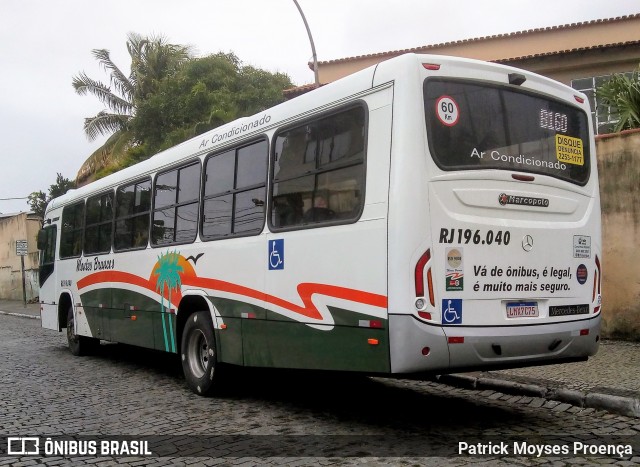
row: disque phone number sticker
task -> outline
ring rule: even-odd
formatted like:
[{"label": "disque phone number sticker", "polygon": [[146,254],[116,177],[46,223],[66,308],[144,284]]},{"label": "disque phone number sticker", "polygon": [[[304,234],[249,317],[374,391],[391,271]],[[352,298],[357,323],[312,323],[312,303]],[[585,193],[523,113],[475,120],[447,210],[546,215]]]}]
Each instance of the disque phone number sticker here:
[{"label": "disque phone number sticker", "polygon": [[555,138],[556,144],[556,149],[557,161],[577,165],[584,166],[584,157],[583,144],[581,139],[557,134]]}]

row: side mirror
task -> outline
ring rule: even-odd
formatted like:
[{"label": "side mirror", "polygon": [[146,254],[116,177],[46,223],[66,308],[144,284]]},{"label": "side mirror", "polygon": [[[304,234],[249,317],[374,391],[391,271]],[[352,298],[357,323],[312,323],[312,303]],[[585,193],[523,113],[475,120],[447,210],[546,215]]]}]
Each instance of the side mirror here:
[{"label": "side mirror", "polygon": [[47,233],[45,229],[41,229],[38,231],[37,238],[37,247],[39,250],[43,250],[46,248],[47,244]]}]

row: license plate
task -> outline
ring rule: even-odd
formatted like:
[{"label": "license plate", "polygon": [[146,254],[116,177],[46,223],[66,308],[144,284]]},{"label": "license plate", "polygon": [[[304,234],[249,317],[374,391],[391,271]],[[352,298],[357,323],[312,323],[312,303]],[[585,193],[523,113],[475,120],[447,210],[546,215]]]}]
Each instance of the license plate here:
[{"label": "license plate", "polygon": [[509,302],[506,306],[507,319],[508,318],[535,317],[539,317],[539,312],[537,302]]}]

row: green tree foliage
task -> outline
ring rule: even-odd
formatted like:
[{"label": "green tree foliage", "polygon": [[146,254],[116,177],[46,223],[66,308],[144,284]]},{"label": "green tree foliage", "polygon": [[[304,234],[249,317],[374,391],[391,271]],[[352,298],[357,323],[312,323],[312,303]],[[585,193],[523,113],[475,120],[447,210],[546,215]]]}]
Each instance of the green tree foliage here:
[{"label": "green tree foliage", "polygon": [[145,159],[162,150],[180,143],[190,138],[240,117],[252,115],[283,101],[283,90],[293,86],[288,76],[281,73],[272,73],[250,66],[244,66],[234,53],[220,53],[201,58],[192,58],[187,47],[167,43],[164,38],[146,38],[131,33],[126,44],[131,58],[131,72],[128,77],[110,60],[109,51],[102,49],[94,50],[93,54],[110,76],[110,86],[91,79],[83,72],[74,78],[73,85],[79,95],[93,94],[109,109],[85,120],[85,132],[90,139],[103,135],[111,135],[104,145],[91,154],[79,171],[77,179],[80,184],[96,179]]},{"label": "green tree foliage", "polygon": [[282,90],[293,85],[287,75],[279,73],[272,73],[243,64],[233,53],[218,53],[206,57],[189,60],[176,74],[166,77],[160,84],[156,92],[139,105],[132,127],[136,140],[143,142],[143,146],[132,152],[134,160],[148,157],[160,150],[165,149],[211,129],[241,117],[252,115],[283,101]]},{"label": "green tree foliage", "polygon": [[617,132],[628,129],[640,128],[640,65],[639,68],[630,75],[626,74],[615,74],[606,82],[595,91],[599,100],[603,105],[612,106],[612,116],[618,121],[613,131]]},{"label": "green tree foliage", "polygon": [[28,203],[32,211],[38,215],[43,220],[47,204],[53,199],[63,195],[69,190],[75,188],[75,182],[62,176],[62,173],[57,173],[56,182],[49,187],[48,194],[46,194],[42,191],[32,192],[28,197]]},{"label": "green tree foliage", "polygon": [[140,103],[155,92],[160,82],[166,77],[176,72],[184,61],[191,57],[188,47],[168,43],[164,37],[158,36],[144,37],[131,32],[127,41],[127,49],[131,58],[131,70],[128,76],[111,60],[109,51],[105,49],[96,49],[91,52],[110,77],[109,85],[93,79],[82,72],[73,78],[72,85],[79,95],[92,95],[108,108],[85,120],[84,130],[90,141],[101,135],[110,135],[105,144],[88,157],[78,173],[78,182],[86,181],[96,174],[118,164],[125,156],[128,150],[135,145],[134,135],[129,127]]}]

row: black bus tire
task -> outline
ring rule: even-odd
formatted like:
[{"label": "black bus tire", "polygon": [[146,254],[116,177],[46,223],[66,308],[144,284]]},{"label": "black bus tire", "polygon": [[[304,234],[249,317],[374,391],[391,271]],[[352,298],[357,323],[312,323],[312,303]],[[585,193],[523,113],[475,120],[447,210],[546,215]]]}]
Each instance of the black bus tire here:
[{"label": "black bus tire", "polygon": [[183,372],[188,385],[194,393],[203,396],[208,396],[213,394],[220,384],[220,369],[217,360],[217,353],[213,326],[209,312],[201,311],[189,316],[183,330],[181,344],[181,357]]}]

